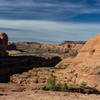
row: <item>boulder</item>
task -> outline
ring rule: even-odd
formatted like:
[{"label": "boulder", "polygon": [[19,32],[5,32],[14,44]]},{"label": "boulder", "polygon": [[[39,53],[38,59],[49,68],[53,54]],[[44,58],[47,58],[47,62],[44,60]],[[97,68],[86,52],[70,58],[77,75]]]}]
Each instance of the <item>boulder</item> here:
[{"label": "boulder", "polygon": [[2,56],[6,55],[6,52],[8,44],[8,37],[6,33],[0,32],[0,56]]},{"label": "boulder", "polygon": [[11,42],[8,42],[8,50],[16,50],[16,46],[15,43]]},{"label": "boulder", "polygon": [[7,52],[9,56],[15,55],[13,56],[19,55],[23,52],[15,50],[14,50],[8,50]]}]

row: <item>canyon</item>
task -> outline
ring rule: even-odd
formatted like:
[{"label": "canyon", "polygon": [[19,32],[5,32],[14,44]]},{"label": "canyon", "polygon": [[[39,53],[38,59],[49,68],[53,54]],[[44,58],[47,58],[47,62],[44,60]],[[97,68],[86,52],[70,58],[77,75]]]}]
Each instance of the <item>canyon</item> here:
[{"label": "canyon", "polygon": [[[81,86],[85,88],[83,89],[89,88],[90,90],[88,91],[91,91],[91,89],[97,89],[95,90],[100,91],[100,87],[99,83],[100,79],[99,76],[100,78],[100,60],[99,62],[100,55],[99,57],[100,53],[99,51],[100,47],[100,44],[99,46],[100,40],[100,34],[98,34],[98,35],[87,41],[82,48],[78,51],[78,55],[75,57],[70,57],[72,56],[62,59],[62,61],[57,64],[56,65],[53,69],[48,69],[46,73],[48,73],[52,71],[53,70],[52,74],[55,76],[56,76],[56,81],[59,83],[63,83],[61,84],[68,83],[66,84],[70,87],[74,87],[75,88],[80,87],[81,89]],[[39,70],[37,69],[35,70],[38,70],[37,73],[38,78],[36,78],[33,74],[35,69],[33,69],[31,70],[26,73],[19,74],[11,76],[10,78],[12,82],[18,84],[23,84],[24,81],[24,85],[28,86],[27,82],[28,83],[32,84],[34,79],[41,80],[44,76],[45,78],[45,74],[41,79],[42,72],[43,74],[43,69]],[[17,81],[13,81],[16,80],[17,80],[19,79],[21,80],[17,83]],[[50,78],[50,74],[46,74],[48,78],[49,76]],[[37,81],[39,82],[38,84],[41,84],[41,81]],[[24,76],[25,80],[24,80],[22,76]],[[30,77],[27,76],[32,76],[32,78]],[[36,86],[37,84],[37,83],[35,84]],[[48,80],[47,78],[46,80]],[[26,81],[26,85],[25,83]]]},{"label": "canyon", "polygon": [[[0,99],[4,98],[7,100],[7,98],[5,97],[13,96],[15,97],[14,92],[20,97],[20,93],[16,93],[18,92],[25,93],[25,95],[30,92],[30,95],[32,92],[39,94],[44,93],[45,95],[50,93],[51,92],[46,92],[42,90],[45,85],[47,84],[50,79],[52,75],[55,76],[55,80],[57,84],[67,84],[69,92],[64,93],[65,92],[59,92],[64,95],[67,93],[67,97],[74,95],[72,94],[77,95],[77,97],[78,97],[83,94],[77,94],[78,91],[78,93],[82,93],[91,94],[92,97],[95,93],[95,98],[99,98],[99,95],[96,94],[100,94],[100,87],[99,83],[100,79],[100,64],[99,57],[100,53],[99,51],[100,47],[99,42],[100,44],[100,34],[99,34],[86,42],[87,41],[65,41],[60,44],[43,44],[35,42],[8,42],[8,36],[4,33],[0,33],[2,36],[0,37],[3,42],[0,43],[0,48],[1,46],[0,53],[0,89],[1,95]],[[88,100],[89,100],[90,96],[91,95],[87,95]],[[57,96],[57,92],[53,92],[55,93],[53,94]],[[8,96],[4,95],[5,92]],[[10,92],[8,94],[7,90],[8,91]],[[36,96],[31,95],[34,97]],[[74,98],[69,97],[72,99]],[[81,96],[80,99],[82,99]],[[62,98],[64,97],[63,95]],[[16,100],[15,98],[13,99]]]},{"label": "canyon", "polygon": [[0,82],[6,82],[10,81],[10,76],[14,74],[21,73],[29,70],[30,69],[38,67],[53,67],[57,65],[64,57],[75,56],[76,56],[79,50],[85,43],[85,42],[67,42],[66,41],[61,43],[62,44],[42,44],[35,42],[8,42],[8,37],[6,33],[2,33],[1,31],[0,36],[0,40],[1,38],[0,45],[1,48],[0,53],[0,77]]}]

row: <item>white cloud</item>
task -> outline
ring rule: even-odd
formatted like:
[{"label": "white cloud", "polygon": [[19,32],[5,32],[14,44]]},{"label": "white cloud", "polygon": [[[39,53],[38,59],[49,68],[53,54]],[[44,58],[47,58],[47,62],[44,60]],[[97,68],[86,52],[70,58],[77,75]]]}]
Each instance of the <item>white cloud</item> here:
[{"label": "white cloud", "polygon": [[100,31],[100,24],[84,23],[69,23],[49,21],[32,20],[0,20],[0,29],[5,32],[10,36],[8,37],[17,38],[23,38],[23,41],[26,37],[27,39],[29,38],[51,41],[55,41],[72,40],[86,40],[99,33]]}]

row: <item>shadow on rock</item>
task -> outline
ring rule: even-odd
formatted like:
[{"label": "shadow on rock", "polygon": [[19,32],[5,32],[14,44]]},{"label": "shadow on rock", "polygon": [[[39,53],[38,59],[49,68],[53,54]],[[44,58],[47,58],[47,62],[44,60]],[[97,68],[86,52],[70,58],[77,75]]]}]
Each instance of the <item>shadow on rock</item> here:
[{"label": "shadow on rock", "polygon": [[30,69],[38,67],[53,67],[61,61],[61,58],[57,56],[50,58],[46,59],[42,57],[32,56],[8,56],[6,57],[0,57],[0,82],[7,82],[9,81],[9,77],[14,74],[21,73],[29,70]]}]

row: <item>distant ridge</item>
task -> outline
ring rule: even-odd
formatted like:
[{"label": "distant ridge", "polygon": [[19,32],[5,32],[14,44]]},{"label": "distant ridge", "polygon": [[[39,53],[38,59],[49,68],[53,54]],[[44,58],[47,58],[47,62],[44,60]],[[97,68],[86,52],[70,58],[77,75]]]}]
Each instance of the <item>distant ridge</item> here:
[{"label": "distant ridge", "polygon": [[67,43],[70,44],[84,44],[88,41],[64,41],[59,45],[63,45]]}]

